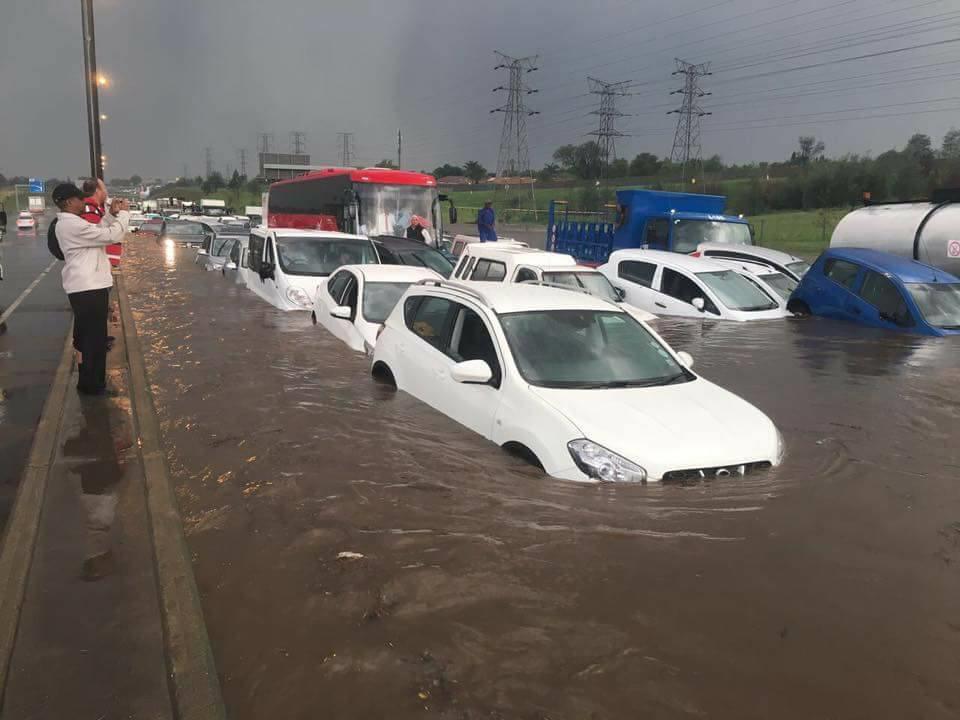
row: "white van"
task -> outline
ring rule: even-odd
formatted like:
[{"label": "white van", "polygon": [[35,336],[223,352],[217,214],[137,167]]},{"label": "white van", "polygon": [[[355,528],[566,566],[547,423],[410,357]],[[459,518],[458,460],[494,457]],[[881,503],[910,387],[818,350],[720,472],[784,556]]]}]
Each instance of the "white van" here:
[{"label": "white van", "polygon": [[259,227],[250,230],[245,266],[242,262],[238,270],[248,288],[274,306],[284,310],[312,311],[319,283],[338,268],[345,265],[375,264],[379,262],[375,247],[368,237],[325,231]]},{"label": "white van", "polygon": [[245,215],[250,221],[251,226],[254,227],[263,224],[263,214],[261,206],[245,206]]}]

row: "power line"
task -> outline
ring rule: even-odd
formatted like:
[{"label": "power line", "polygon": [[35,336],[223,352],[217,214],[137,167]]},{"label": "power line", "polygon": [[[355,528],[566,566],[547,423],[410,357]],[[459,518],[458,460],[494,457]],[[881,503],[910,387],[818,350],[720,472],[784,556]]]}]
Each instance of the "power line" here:
[{"label": "power line", "polygon": [[270,153],[273,142],[273,133],[258,133],[258,152],[263,154]]},{"label": "power line", "polygon": [[290,134],[291,152],[296,155],[300,155],[305,154],[305,142],[306,134],[301,131],[292,131]]},{"label": "power line", "polygon": [[497,176],[527,176],[530,171],[529,154],[526,132],[526,117],[538,114],[537,111],[528,110],[525,104],[525,96],[538,92],[524,84],[524,76],[538,69],[536,65],[537,56],[515,58],[496,51],[496,55],[501,60],[494,69],[506,69],[509,74],[509,86],[498,86],[493,92],[508,91],[508,98],[506,104],[490,111],[491,113],[504,112],[504,119],[498,156]]},{"label": "power line", "polygon": [[681,107],[667,113],[679,115],[671,154],[671,161],[681,165],[681,180],[685,183],[689,172],[692,179],[699,173],[702,184],[703,170],[700,118],[711,114],[702,108],[700,100],[708,94],[700,86],[700,79],[711,75],[709,63],[693,64],[676,58],[677,70],[672,74],[684,76],[684,87],[670,94],[683,94]]},{"label": "power line", "polygon": [[596,136],[600,149],[602,164],[602,172],[605,172],[607,167],[616,157],[615,140],[619,137],[626,137],[625,133],[616,130],[615,123],[617,118],[627,116],[616,108],[617,98],[631,95],[629,81],[607,82],[591,77],[587,77],[590,93],[600,97],[600,103],[599,108],[590,114],[599,116],[599,128],[590,134]]}]

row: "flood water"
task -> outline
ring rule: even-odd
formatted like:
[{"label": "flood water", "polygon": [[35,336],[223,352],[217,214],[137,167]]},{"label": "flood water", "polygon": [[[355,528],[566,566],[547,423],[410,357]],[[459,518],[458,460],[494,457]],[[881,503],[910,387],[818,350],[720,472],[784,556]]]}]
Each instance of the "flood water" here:
[{"label": "flood water", "polygon": [[371,381],[366,360],[311,324],[307,313],[278,312],[246,290],[192,265],[192,250],[161,251],[150,240],[136,240],[125,255],[124,272],[151,380],[229,714],[234,718],[509,718],[558,720],[624,718],[957,718],[960,705],[960,343],[896,335],[815,319],[749,324],[659,320],[659,328],[675,348],[690,351],[700,373],[750,400],[775,419],[789,445],[785,465],[768,473],[682,485],[594,486],[547,478],[415,400]]}]

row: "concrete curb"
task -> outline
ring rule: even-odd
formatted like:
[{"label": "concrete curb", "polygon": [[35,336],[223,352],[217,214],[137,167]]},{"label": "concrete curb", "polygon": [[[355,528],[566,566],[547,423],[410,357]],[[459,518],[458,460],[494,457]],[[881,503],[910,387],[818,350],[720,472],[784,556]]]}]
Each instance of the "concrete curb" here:
[{"label": "concrete curb", "polygon": [[49,472],[55,456],[57,441],[70,382],[73,364],[72,323],[65,337],[63,353],[43,408],[0,550],[0,706],[5,692],[21,609],[38,534]]},{"label": "concrete curb", "polygon": [[176,717],[180,720],[220,720],[226,717],[212,650],[207,633],[189,554],[172,486],[163,456],[159,424],[153,404],[142,354],[122,275],[116,285],[128,361],[134,422],[145,479],[147,500],[166,650],[169,682]]}]

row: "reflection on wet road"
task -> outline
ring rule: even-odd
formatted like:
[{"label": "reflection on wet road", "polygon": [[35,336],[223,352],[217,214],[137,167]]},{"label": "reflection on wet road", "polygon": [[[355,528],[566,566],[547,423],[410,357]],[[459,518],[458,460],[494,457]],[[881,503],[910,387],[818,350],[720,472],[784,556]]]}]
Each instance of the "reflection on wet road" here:
[{"label": "reflection on wet road", "polygon": [[235,718],[390,717],[492,718],[667,718],[956,717],[960,710],[960,460],[959,345],[948,340],[901,337],[818,320],[741,324],[660,321],[660,329],[676,348],[691,351],[702,374],[750,400],[773,418],[787,438],[786,465],[766,474],[683,485],[589,486],[547,478],[407,396],[370,381],[366,361],[311,324],[307,313],[281,313],[222,277],[198,270],[186,249],[169,258],[151,242],[137,242],[125,260],[125,272],[163,430],[228,707]]}]

